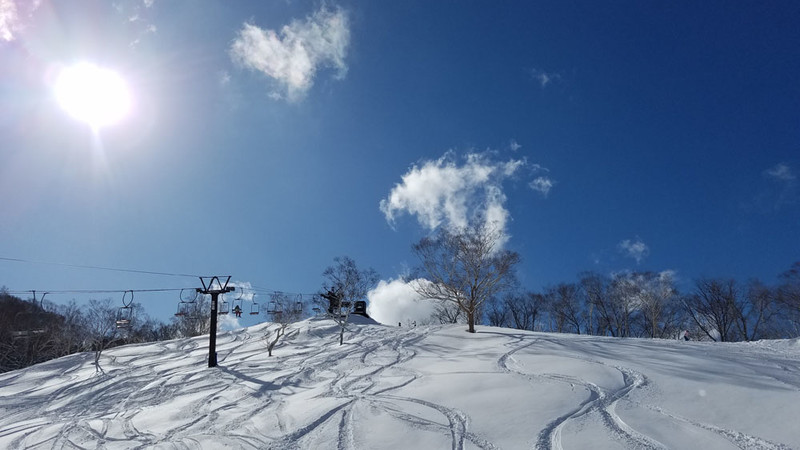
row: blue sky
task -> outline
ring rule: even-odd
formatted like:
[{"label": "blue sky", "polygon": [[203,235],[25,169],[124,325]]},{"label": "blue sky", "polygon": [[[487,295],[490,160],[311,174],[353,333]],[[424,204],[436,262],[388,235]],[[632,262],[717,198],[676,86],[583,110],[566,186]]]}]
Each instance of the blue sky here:
[{"label": "blue sky", "polygon": [[[372,266],[387,281],[405,274],[417,264],[409,246],[438,226],[450,226],[487,210],[502,218],[508,247],[521,253],[520,280],[530,290],[574,279],[579,271],[673,270],[684,289],[698,276],[759,278],[770,284],[800,256],[800,4],[793,2],[502,2],[334,2],[28,1],[0,0],[0,197],[0,257],[29,261],[132,269],[178,274],[224,275],[259,288],[262,302],[268,290],[309,293],[319,290],[322,271],[339,255],[350,255],[361,266]],[[0,260],[0,282],[12,291],[41,290],[182,288],[199,284],[193,279]],[[70,116],[55,98],[59,73],[80,61],[113,70],[125,81],[132,102],[126,116],[115,123],[95,128]],[[165,319],[176,309],[177,293],[139,293],[136,297],[152,315]],[[52,301],[87,300],[92,294],[53,294]]]}]

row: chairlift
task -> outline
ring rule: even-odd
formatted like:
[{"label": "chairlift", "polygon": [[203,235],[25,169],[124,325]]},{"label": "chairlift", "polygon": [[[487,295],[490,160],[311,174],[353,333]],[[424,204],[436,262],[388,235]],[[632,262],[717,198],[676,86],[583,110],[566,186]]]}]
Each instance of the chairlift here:
[{"label": "chairlift", "polygon": [[219,301],[218,310],[218,315],[225,315],[229,313],[229,306],[230,306],[228,302],[224,300],[223,299],[220,303]]},{"label": "chairlift", "polygon": [[[134,292],[133,290],[123,292],[123,297],[122,301],[123,305],[118,311],[116,321],[116,328],[128,328],[131,326],[132,316],[132,307]],[[128,293],[130,293],[130,297],[128,299]]]},{"label": "chairlift", "polygon": [[270,314],[278,314],[282,313],[280,305],[277,301],[273,300],[268,303],[268,307],[267,312]]},{"label": "chairlift", "polygon": [[244,290],[240,288],[240,292],[238,296],[233,300],[233,309],[235,310],[238,305],[240,311],[244,310],[243,306],[243,302]]},{"label": "chairlift", "polygon": [[117,313],[116,326],[118,328],[128,328],[131,326],[132,312],[132,307],[121,307]]},{"label": "chairlift", "polygon": [[189,307],[191,303],[187,302],[179,302],[177,311],[174,316],[182,317],[187,315],[189,311]]},{"label": "chairlift", "polygon": [[37,334],[41,334],[45,332],[47,319],[43,304],[44,298],[48,293],[44,292],[40,300],[36,300],[36,292],[34,289],[33,294],[33,302],[36,306],[34,312],[21,311],[16,314],[12,323],[12,331],[11,329],[12,338],[27,338]]},{"label": "chairlift", "polygon": [[259,304],[253,300],[253,302],[251,306],[250,315],[258,315],[260,312]]}]

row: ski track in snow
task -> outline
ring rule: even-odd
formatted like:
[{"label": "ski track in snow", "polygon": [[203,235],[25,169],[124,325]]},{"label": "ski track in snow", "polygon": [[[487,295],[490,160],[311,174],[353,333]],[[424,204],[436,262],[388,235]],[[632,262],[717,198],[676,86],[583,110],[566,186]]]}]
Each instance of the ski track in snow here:
[{"label": "ski track in snow", "polygon": [[[547,353],[573,358],[590,363],[614,368],[620,372],[624,381],[623,387],[615,390],[606,390],[591,382],[570,376],[557,374],[534,374],[526,373],[513,358],[514,354],[528,349],[544,341],[561,347],[559,342],[553,339],[535,338],[529,342],[517,345],[498,359],[498,365],[502,370],[523,376],[532,381],[549,380],[568,384],[572,386],[581,386],[590,393],[586,400],[569,413],[553,420],[539,433],[535,448],[545,450],[562,450],[562,431],[569,422],[590,415],[599,415],[609,435],[624,442],[625,448],[646,449],[667,449],[668,447],[655,439],[638,432],[626,424],[615,411],[616,404],[635,389],[646,387],[649,380],[642,374],[629,368],[608,364],[579,355],[570,355],[571,350],[564,348],[557,352],[548,349]],[[791,450],[788,446],[737,431],[726,429],[681,417],[655,406],[644,405],[649,409],[658,413],[666,418],[712,432],[731,442],[736,447],[742,449]],[[771,376],[774,380],[797,388],[797,383]]]},{"label": "ski track in snow", "polygon": [[[285,339],[268,359],[260,328],[221,333],[217,340],[219,368],[206,369],[207,337],[120,347],[103,352],[104,373],[94,374],[91,354],[74,355],[2,376],[0,388],[20,383],[22,387],[11,396],[0,397],[0,442],[8,442],[11,448],[190,448],[226,447],[261,449],[335,448],[342,450],[367,449],[361,424],[365,409],[396,421],[410,428],[449,440],[451,450],[500,448],[484,435],[470,431],[470,416],[460,409],[403,393],[426,375],[408,366],[437,328],[400,329],[376,326],[351,326],[343,346],[337,345],[336,333],[308,323]],[[600,425],[607,438],[624,448],[663,449],[670,447],[626,423],[616,410],[619,403],[647,410],[666,420],[719,436],[738,448],[789,449],[786,445],[685,417],[631,397],[632,393],[648,390],[652,381],[643,373],[628,366],[585,356],[590,354],[578,340],[563,340],[532,333],[509,332],[500,334],[508,351],[496,359],[495,374],[524,378],[533,389],[551,382],[585,390],[587,396],[540,429],[530,429],[530,445],[541,450],[563,450],[566,429],[578,429],[587,420]],[[566,373],[537,372],[520,360],[522,356],[553,355],[620,375],[621,384],[612,388]],[[796,360],[789,358],[767,376],[795,390],[800,390]],[[313,411],[298,415],[292,395],[304,395],[315,404]],[[155,413],[169,418],[162,423],[149,416]]]},{"label": "ski track in snow", "polygon": [[[666,449],[664,445],[644,435],[637,432],[627,425],[615,412],[615,404],[634,389],[646,384],[646,380],[643,375],[630,369],[614,366],[622,375],[624,382],[623,387],[615,390],[607,390],[594,383],[571,376],[559,374],[532,374],[524,372],[523,368],[517,368],[518,364],[508,364],[515,353],[529,348],[538,343],[539,338],[516,347],[499,358],[498,365],[503,370],[521,375],[535,382],[547,380],[568,384],[572,387],[581,386],[590,393],[586,400],[569,413],[553,420],[539,433],[535,448],[544,449],[562,450],[561,434],[566,424],[579,418],[590,415],[599,415],[609,434],[624,441],[626,448],[657,449]],[[602,362],[579,358],[583,361],[606,366]]]}]

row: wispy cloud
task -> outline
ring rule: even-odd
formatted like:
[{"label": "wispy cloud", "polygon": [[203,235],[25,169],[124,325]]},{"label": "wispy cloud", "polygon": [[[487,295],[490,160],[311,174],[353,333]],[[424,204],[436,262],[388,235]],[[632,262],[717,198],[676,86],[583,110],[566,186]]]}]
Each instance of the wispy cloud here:
[{"label": "wispy cloud", "polygon": [[767,176],[775,180],[783,182],[792,182],[796,180],[796,176],[790,166],[784,163],[780,163],[768,169],[763,173]]},{"label": "wispy cloud", "polygon": [[541,88],[545,88],[546,87],[553,82],[561,79],[561,75],[557,73],[553,72],[547,72],[543,70],[537,69],[532,69],[531,72],[532,77],[540,84]]},{"label": "wispy cloud", "polygon": [[522,148],[522,145],[518,143],[515,139],[512,139],[510,142],[510,147],[512,151],[517,151]]},{"label": "wispy cloud", "polygon": [[550,177],[540,176],[535,179],[529,183],[529,187],[535,191],[540,192],[546,198],[555,183]]},{"label": "wispy cloud", "polygon": [[15,40],[20,30],[24,28],[23,20],[27,17],[31,16],[41,3],[41,0],[25,0],[21,1],[9,0],[0,0],[0,40],[8,42]]},{"label": "wispy cloud", "polygon": [[769,181],[769,184],[763,187],[754,197],[752,201],[744,205],[744,210],[766,213],[773,213],[781,210],[788,206],[796,205],[800,200],[798,193],[797,175],[791,166],[787,163],[781,162],[763,171],[762,174],[765,179]]},{"label": "wispy cloud", "polygon": [[230,82],[231,78],[230,74],[226,71],[221,71],[218,77],[220,86],[227,86]]},{"label": "wispy cloud", "polygon": [[302,99],[312,86],[317,71],[322,67],[332,67],[337,70],[337,77],[343,78],[348,70],[345,60],[350,40],[350,33],[348,19],[346,13],[340,9],[331,10],[324,6],[303,21],[294,20],[279,31],[264,29],[250,23],[245,23],[230,48],[230,55],[233,61],[249,69],[260,72],[277,81],[285,91],[286,97],[291,101]]},{"label": "wispy cloud", "polygon": [[625,256],[635,259],[638,265],[649,253],[649,248],[638,236],[633,240],[627,239],[620,242],[618,246],[619,251]]}]

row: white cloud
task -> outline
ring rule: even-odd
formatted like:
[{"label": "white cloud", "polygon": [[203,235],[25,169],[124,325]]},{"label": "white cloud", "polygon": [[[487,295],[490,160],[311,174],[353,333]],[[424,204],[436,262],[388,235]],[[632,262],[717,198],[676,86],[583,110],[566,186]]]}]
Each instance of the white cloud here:
[{"label": "white cloud", "polygon": [[626,239],[619,243],[618,248],[625,256],[635,259],[638,265],[648,254],[649,256],[649,247],[638,237],[634,240]]},{"label": "white cloud", "polygon": [[238,281],[233,281],[228,283],[228,287],[233,287],[236,289],[232,293],[226,294],[226,300],[239,299],[245,302],[252,302],[255,297],[254,291],[250,282]]},{"label": "white cloud", "polygon": [[375,288],[368,293],[369,306],[368,313],[374,320],[387,325],[396,325],[400,323],[416,322],[421,324],[427,321],[434,312],[435,308],[435,303],[420,296],[414,289],[414,285],[422,280],[414,280],[407,282],[400,279],[386,281],[381,280]]},{"label": "white cloud", "polygon": [[529,187],[534,190],[539,192],[545,197],[547,197],[555,182],[548,177],[540,176],[535,179],[529,183]]},{"label": "white cloud", "polygon": [[149,8],[153,6],[155,0],[143,0],[143,3],[146,8]]},{"label": "white cloud", "polygon": [[510,147],[512,151],[517,151],[522,148],[522,144],[521,146],[515,139],[512,139],[510,143]]},{"label": "white cloud", "polygon": [[26,16],[31,16],[41,3],[41,0],[28,0],[24,1],[6,0],[0,0],[0,40],[8,42],[15,40],[19,31],[24,27],[22,19]]},{"label": "white cloud", "polygon": [[250,23],[245,23],[230,48],[230,54],[233,61],[271,77],[284,87],[289,100],[301,99],[311,87],[317,70],[322,67],[329,66],[338,70],[338,77],[343,77],[347,70],[345,59],[350,39],[349,23],[346,14],[340,9],[330,10],[324,6],[304,21],[294,20],[278,32],[268,29],[262,29]]},{"label": "white cloud", "polygon": [[679,280],[677,271],[672,269],[667,269],[659,272],[659,281],[666,283],[671,282],[675,282]]},{"label": "white cloud", "polygon": [[504,205],[506,197],[502,189],[502,182],[516,173],[527,162],[513,159],[506,162],[493,161],[485,154],[466,154],[462,165],[457,161],[453,152],[449,152],[437,160],[427,161],[420,166],[414,165],[402,178],[402,182],[395,185],[388,197],[380,201],[380,208],[389,223],[393,223],[397,215],[406,212],[417,217],[420,224],[431,231],[442,225],[450,229],[460,229],[466,227],[473,221],[480,218],[504,232],[509,215]]},{"label": "white cloud", "polygon": [[764,174],[776,180],[786,182],[790,182],[796,179],[796,176],[792,170],[786,163],[780,163],[775,166],[765,171]]},{"label": "white cloud", "polygon": [[15,2],[11,0],[0,0],[0,39],[7,41],[11,41],[14,40],[14,34],[19,25],[19,21],[17,9]]}]

